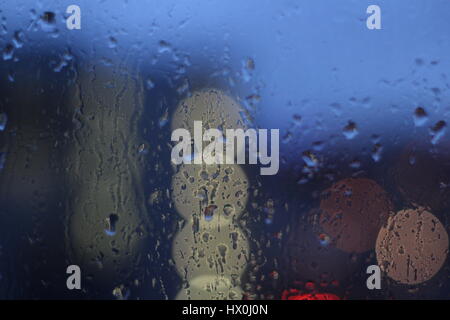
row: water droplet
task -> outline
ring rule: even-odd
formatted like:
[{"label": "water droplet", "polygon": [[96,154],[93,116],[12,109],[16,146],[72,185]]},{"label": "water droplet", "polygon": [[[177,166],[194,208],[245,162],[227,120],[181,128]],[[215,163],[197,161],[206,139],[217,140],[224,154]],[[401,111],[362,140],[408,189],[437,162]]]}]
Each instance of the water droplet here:
[{"label": "water droplet", "polygon": [[298,178],[297,184],[301,185],[305,184],[309,182],[309,179],[307,177],[303,177],[299,179]]},{"label": "water droplet", "polygon": [[358,136],[358,132],[356,124],[352,121],[349,121],[347,125],[343,128],[343,133],[346,138],[350,140],[356,137],[357,134]]},{"label": "water droplet", "polygon": [[13,58],[14,52],[14,46],[11,44],[7,44],[4,49],[3,52],[3,60],[9,60]]},{"label": "water droplet", "polygon": [[372,159],[376,162],[380,161],[382,152],[382,148],[383,149],[381,144],[377,143],[378,144],[375,144],[372,150],[371,155]]},{"label": "water droplet", "polygon": [[420,107],[418,107],[415,109],[414,116],[414,122],[415,126],[419,127],[424,125],[427,121],[428,120],[428,116],[424,108]]},{"label": "water droplet", "polygon": [[67,66],[67,62],[63,60],[61,61],[60,62],[55,68],[53,68],[54,73],[55,72],[59,72],[63,69],[64,69],[65,66]]},{"label": "water droplet", "polygon": [[109,38],[108,47],[112,49],[116,48],[117,46],[117,39],[111,36]]},{"label": "water droplet", "polygon": [[294,114],[292,117],[294,121],[294,122],[296,125],[300,125],[302,119],[301,115],[297,114]]},{"label": "water droplet", "polygon": [[271,272],[270,271],[269,275],[272,279],[277,280],[279,279],[279,273],[275,270]]},{"label": "water droplet", "polygon": [[166,110],[163,116],[160,118],[159,123],[159,127],[161,128],[165,126],[168,123],[169,119],[168,121],[169,115],[168,110]]},{"label": "water droplet", "polygon": [[195,197],[200,200],[203,201],[207,200],[207,190],[203,187],[201,188],[196,192]]},{"label": "water droplet", "polygon": [[330,237],[327,235],[323,233],[319,235],[319,241],[320,245],[325,247],[329,245],[331,241]]},{"label": "water droplet", "polygon": [[432,145],[437,144],[444,134],[446,129],[446,122],[442,120],[440,121],[439,121],[431,128],[430,129],[430,135],[432,136],[431,143],[434,144]]},{"label": "water droplet", "polygon": [[46,11],[48,12],[43,12],[45,13],[41,16],[41,20],[47,23],[51,24],[55,23],[55,14],[54,12]]},{"label": "water droplet", "polygon": [[128,299],[129,295],[130,295],[130,291],[127,289],[122,285],[119,286],[113,289],[112,293],[114,297],[118,300],[124,300]]},{"label": "water droplet", "polygon": [[224,206],[224,215],[227,216],[231,215],[233,214],[235,210],[233,206],[229,204],[228,204]]},{"label": "water droplet", "polygon": [[107,228],[106,230],[105,228],[105,233],[109,236],[114,236],[116,233],[116,225],[119,219],[119,217],[115,214],[110,214],[108,218],[106,218]]},{"label": "water droplet", "polygon": [[149,152],[149,147],[146,143],[142,143],[138,148],[138,153],[141,154],[148,154]]},{"label": "water droplet", "polygon": [[356,160],[351,161],[349,165],[351,167],[349,168],[355,169],[359,169],[361,166],[361,162],[355,159]]},{"label": "water droplet", "polygon": [[171,49],[171,45],[167,42],[163,40],[162,39],[159,43],[158,49],[158,53],[162,54],[163,53],[169,52],[173,49]]},{"label": "water droplet", "polygon": [[66,51],[62,56],[60,62],[54,67],[53,71],[55,72],[59,72],[67,66],[68,66],[70,60],[71,61],[73,59],[73,55],[68,51]]},{"label": "water droplet", "polygon": [[24,34],[23,32],[19,30],[14,32],[13,40],[12,41],[15,48],[21,48],[23,46],[24,40]]},{"label": "water droplet", "polygon": [[319,162],[317,158],[314,154],[309,151],[304,151],[302,155],[302,158],[309,167],[314,167],[318,166]]},{"label": "water droplet", "polygon": [[217,206],[215,205],[210,205],[206,207],[204,211],[204,216],[206,221],[211,221],[213,218],[214,213],[217,208]]},{"label": "water droplet", "polygon": [[40,17],[39,24],[42,30],[45,32],[51,33],[56,32],[56,24],[55,13],[53,12],[47,11]]},{"label": "water droplet", "polygon": [[13,82],[15,82],[15,78],[14,73],[10,71],[9,73],[8,71],[8,77],[7,75],[8,81]]}]

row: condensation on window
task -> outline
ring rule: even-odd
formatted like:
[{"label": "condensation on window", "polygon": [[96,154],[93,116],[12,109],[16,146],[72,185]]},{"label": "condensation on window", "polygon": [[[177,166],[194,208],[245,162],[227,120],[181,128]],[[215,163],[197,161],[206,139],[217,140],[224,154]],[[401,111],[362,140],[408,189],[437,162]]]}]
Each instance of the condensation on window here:
[{"label": "condensation on window", "polygon": [[[0,0],[0,299],[8,299],[284,299],[412,299],[449,298],[448,232],[450,203],[450,139],[447,130],[450,112],[449,2],[417,0],[413,7],[406,1],[377,1],[382,11],[382,29],[370,31],[366,25],[368,3],[359,1],[161,1],[51,1]],[[195,124],[202,122],[203,128],[226,134],[226,129],[279,130],[279,168],[274,175],[263,175],[263,163],[236,162],[188,164],[197,160]],[[177,165],[171,159],[175,143],[171,134],[180,127],[191,135],[194,152]],[[81,289],[69,290],[66,284],[70,264],[81,267]],[[380,267],[380,289],[368,289],[368,266]],[[80,8],[80,29],[67,27],[72,3]],[[262,152],[247,145],[248,157],[261,158]],[[214,143],[230,142],[226,137]]]}]

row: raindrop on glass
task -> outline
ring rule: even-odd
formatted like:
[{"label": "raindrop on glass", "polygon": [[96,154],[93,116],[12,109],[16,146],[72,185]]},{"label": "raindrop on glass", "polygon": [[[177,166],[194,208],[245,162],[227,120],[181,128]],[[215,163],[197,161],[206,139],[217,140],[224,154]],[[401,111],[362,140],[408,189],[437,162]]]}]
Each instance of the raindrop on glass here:
[{"label": "raindrop on glass", "polygon": [[424,108],[420,107],[418,107],[415,109],[414,116],[414,122],[415,126],[419,127],[424,125],[427,121],[428,120],[428,116]]},{"label": "raindrop on glass", "polygon": [[349,121],[347,125],[343,128],[343,133],[346,138],[350,140],[354,138],[358,135],[358,132],[356,124],[352,121]]},{"label": "raindrop on glass", "polygon": [[114,236],[116,233],[116,225],[119,219],[119,217],[115,214],[110,214],[108,218],[106,218],[107,228],[106,230],[105,228],[105,233],[110,236]]},{"label": "raindrop on glass", "polygon": [[9,44],[7,44],[4,49],[3,52],[3,60],[11,60],[13,57],[14,53],[14,49],[13,45]]},{"label": "raindrop on glass", "polygon": [[440,121],[439,121],[431,128],[430,129],[430,135],[432,136],[431,143],[436,145],[445,133],[446,127],[446,122],[442,120]]}]

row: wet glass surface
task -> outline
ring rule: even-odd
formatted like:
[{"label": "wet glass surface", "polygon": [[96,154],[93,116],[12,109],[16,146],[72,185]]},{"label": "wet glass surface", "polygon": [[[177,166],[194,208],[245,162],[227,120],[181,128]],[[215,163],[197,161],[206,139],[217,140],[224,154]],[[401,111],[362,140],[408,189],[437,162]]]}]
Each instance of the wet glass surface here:
[{"label": "wet glass surface", "polygon": [[[50,1],[0,0],[0,299],[450,299],[448,244],[450,201],[450,140],[448,129],[450,110],[450,1],[376,1],[381,10],[381,30],[368,30],[366,23],[370,1],[163,1]],[[252,154],[263,155],[248,142],[246,163],[196,164],[199,145],[194,141],[195,121],[222,134],[228,129],[279,129],[279,168],[275,175],[262,175],[263,163],[249,163]],[[175,143],[170,136],[180,127],[191,133],[194,153],[184,156],[181,165],[170,161]],[[72,264],[81,267],[81,290],[68,290],[66,269]],[[369,266],[380,266],[381,289],[368,289]],[[69,29],[70,4],[80,7],[80,29]],[[227,144],[231,139],[226,134],[214,142]],[[203,161],[217,159],[213,152]]]}]

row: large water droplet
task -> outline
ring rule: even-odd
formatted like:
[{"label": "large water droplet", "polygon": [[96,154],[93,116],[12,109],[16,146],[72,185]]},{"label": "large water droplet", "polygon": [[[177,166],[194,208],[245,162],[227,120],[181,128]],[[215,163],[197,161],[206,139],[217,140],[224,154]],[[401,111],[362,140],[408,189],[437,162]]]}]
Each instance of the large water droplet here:
[{"label": "large water droplet", "polygon": [[44,32],[52,33],[56,31],[56,24],[55,13],[53,12],[47,11],[49,12],[44,12],[41,16],[39,22],[39,24],[41,28]]}]

